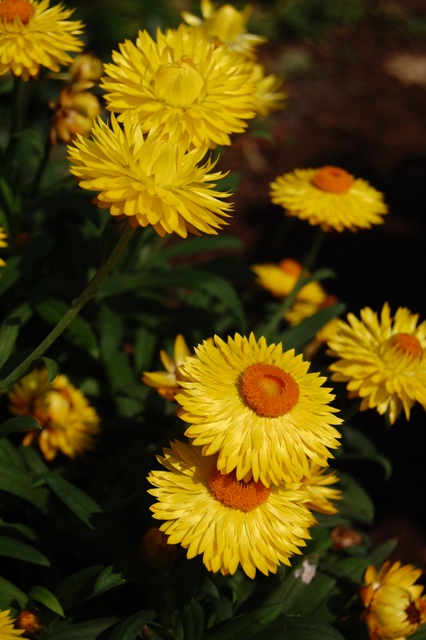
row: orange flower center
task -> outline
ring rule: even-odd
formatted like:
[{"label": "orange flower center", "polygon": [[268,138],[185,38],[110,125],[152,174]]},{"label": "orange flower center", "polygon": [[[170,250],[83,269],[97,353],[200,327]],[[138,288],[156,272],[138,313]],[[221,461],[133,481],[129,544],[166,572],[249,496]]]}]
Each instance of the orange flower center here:
[{"label": "orange flower center", "polygon": [[294,276],[299,277],[302,271],[302,266],[296,260],[290,259],[285,259],[279,262],[279,266],[284,272]]},{"label": "orange flower center", "polygon": [[299,397],[299,386],[292,376],[275,365],[264,363],[256,363],[249,366],[244,372],[242,376],[241,390],[244,397],[250,407],[262,416],[273,417],[281,416],[287,413],[297,404]]},{"label": "orange flower center", "polygon": [[19,18],[23,24],[27,24],[35,12],[35,6],[27,0],[2,0],[0,3],[0,21],[12,23],[17,18]]},{"label": "orange flower center", "polygon": [[417,337],[413,335],[405,333],[398,333],[393,337],[392,341],[395,346],[406,354],[411,356],[414,358],[420,358],[423,354],[423,349],[421,344]]},{"label": "orange flower center", "polygon": [[325,166],[317,170],[311,181],[314,186],[321,190],[336,193],[345,193],[350,189],[354,181],[351,175],[343,169],[332,166]]},{"label": "orange flower center", "polygon": [[247,512],[252,510],[266,502],[270,494],[270,489],[264,485],[259,481],[250,480],[249,482],[237,481],[234,471],[224,475],[214,466],[211,471],[209,476],[208,483],[210,490],[215,497],[224,505]]}]

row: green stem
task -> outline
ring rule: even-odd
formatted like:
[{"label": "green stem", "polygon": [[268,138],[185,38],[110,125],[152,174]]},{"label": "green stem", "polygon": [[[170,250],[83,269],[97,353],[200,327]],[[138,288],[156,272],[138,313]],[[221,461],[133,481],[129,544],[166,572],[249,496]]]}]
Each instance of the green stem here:
[{"label": "green stem", "polygon": [[101,267],[98,272],[81,295],[74,301],[69,309],[58,323],[37,348],[8,376],[0,383],[0,393],[6,393],[13,385],[17,381],[27,373],[34,361],[42,356],[45,352],[63,332],[78,314],[83,307],[93,296],[103,281],[119,259],[135,230],[128,223],[109,257]]},{"label": "green stem", "polygon": [[304,263],[302,271],[294,287],[290,293],[274,310],[270,317],[261,329],[261,333],[268,339],[272,339],[282,320],[286,311],[291,307],[298,293],[306,283],[306,277],[309,270],[310,270],[316,259],[325,235],[324,231],[320,228],[319,228],[309,253]]}]

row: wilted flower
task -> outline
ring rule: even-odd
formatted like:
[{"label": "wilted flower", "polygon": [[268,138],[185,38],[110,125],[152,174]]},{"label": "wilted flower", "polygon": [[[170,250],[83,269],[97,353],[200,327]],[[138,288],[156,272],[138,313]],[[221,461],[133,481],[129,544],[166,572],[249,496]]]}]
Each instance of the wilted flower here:
[{"label": "wilted flower", "polygon": [[328,342],[330,348],[328,354],[339,359],[329,367],[332,372],[332,380],[346,383],[350,398],[358,397],[362,399],[360,410],[375,408],[381,414],[388,413],[390,424],[394,423],[403,409],[407,420],[410,418],[410,411],[415,402],[419,402],[426,411],[426,320],[417,326],[419,316],[411,313],[407,308],[399,308],[394,317],[391,317],[389,304],[385,303],[380,316],[367,307],[361,310],[361,320],[357,319],[353,314],[348,314],[347,321],[337,320],[330,331]]},{"label": "wilted flower", "polygon": [[120,51],[112,54],[114,64],[105,64],[106,76],[101,85],[106,92],[105,98],[111,111],[121,114],[117,120],[122,121],[124,112],[130,108],[138,114],[143,134],[155,128],[168,135],[174,142],[179,143],[183,138],[188,139],[190,145],[197,147],[207,144],[211,147],[230,144],[230,134],[244,131],[247,126],[246,121],[255,116],[255,99],[251,65],[245,64],[246,59],[222,46],[215,46],[209,39],[204,29],[181,25],[177,30],[168,29],[164,34],[158,29],[156,42],[145,30],[140,32],[135,44],[128,40],[120,45]]},{"label": "wilted flower", "polygon": [[251,12],[251,5],[246,5],[242,11],[238,11],[235,7],[229,4],[225,4],[216,9],[215,5],[209,0],[201,0],[201,7],[202,19],[186,11],[182,12],[182,16],[186,23],[192,26],[199,26],[204,25],[206,31],[209,37],[225,45],[230,48],[249,56],[255,56],[254,47],[266,42],[267,39],[258,35],[247,33],[247,25]]},{"label": "wilted flower", "polygon": [[21,76],[25,80],[38,75],[41,66],[57,72],[61,65],[68,65],[73,61],[67,52],[76,52],[81,50],[84,44],[76,37],[82,33],[82,21],[68,21],[73,12],[65,8],[60,4],[49,8],[49,0],[1,0],[0,5],[0,75],[10,72],[16,76]]},{"label": "wilted flower", "polygon": [[220,201],[231,194],[212,190],[216,184],[210,184],[224,176],[221,172],[209,173],[216,163],[208,159],[203,165],[197,166],[203,159],[207,150],[206,146],[188,150],[187,138],[182,138],[175,142],[153,130],[145,139],[135,112],[128,110],[124,115],[124,130],[122,130],[115,117],[111,115],[111,126],[106,125],[99,117],[93,128],[91,141],[78,136],[73,146],[68,147],[72,164],[70,171],[79,178],[81,188],[100,191],[95,201],[99,207],[109,209],[112,216],[128,216],[131,225],[145,227],[151,224],[160,236],[174,232],[183,237],[187,237],[188,232],[198,235],[202,232],[215,235],[224,223],[221,217],[227,217],[232,205]]},{"label": "wilted flower", "polygon": [[70,82],[73,84],[88,83],[92,86],[98,83],[103,73],[103,63],[97,56],[90,52],[85,52],[76,56],[68,69]]},{"label": "wilted flower", "polygon": [[203,456],[199,447],[175,441],[158,460],[167,470],[152,471],[147,480],[157,488],[148,491],[158,499],[151,507],[155,518],[166,521],[159,528],[167,534],[170,544],[181,544],[187,551],[188,559],[201,554],[208,570],[225,574],[234,574],[239,564],[248,576],[254,578],[257,569],[266,575],[275,572],[280,564],[290,564],[289,557],[300,552],[299,548],[305,545],[305,539],[310,537],[309,528],[315,520],[305,503],[309,498],[303,486],[279,484],[268,488],[259,481],[252,479],[246,482],[237,480],[234,472],[223,475],[216,467],[217,456]]},{"label": "wilted flower", "polygon": [[387,211],[387,207],[383,200],[383,195],[372,187],[364,180],[355,178],[343,169],[331,166],[326,166],[319,169],[299,169],[278,177],[272,182],[270,195],[273,203],[282,206],[285,210],[286,215],[306,220],[312,225],[319,225],[326,231],[333,229],[340,231],[346,229],[356,231],[360,228],[369,228],[374,224],[381,224]]},{"label": "wilted flower", "polygon": [[62,89],[58,102],[50,103],[51,108],[55,109],[55,113],[52,120],[50,134],[52,145],[56,144],[58,138],[61,142],[68,143],[75,139],[78,134],[84,137],[88,137],[92,129],[94,120],[100,113],[101,107],[98,98],[92,93],[88,91],[75,91],[75,85]]},{"label": "wilted flower", "polygon": [[183,336],[180,334],[175,338],[174,349],[174,354],[172,359],[164,350],[160,350],[160,357],[166,371],[144,372],[142,380],[147,386],[154,388],[162,396],[169,400],[173,401],[179,389],[178,378],[178,369],[184,361],[185,357],[190,355],[191,353]]},{"label": "wilted flower", "polygon": [[75,458],[96,445],[94,438],[99,432],[99,418],[94,410],[89,404],[84,394],[73,386],[65,375],[59,375],[49,384],[47,369],[43,368],[34,370],[19,381],[8,394],[10,405],[10,411],[16,415],[33,417],[43,429],[39,431],[31,430],[25,436],[22,444],[26,447],[36,442],[47,460],[53,460],[59,452],[71,458]]},{"label": "wilted flower", "polygon": [[421,574],[421,570],[417,570],[411,565],[403,565],[399,562],[392,563],[387,560],[378,572],[373,565],[367,569],[364,579],[365,584],[360,591],[362,600],[366,609],[363,617],[369,632],[370,640],[403,640],[414,633],[420,625],[426,622],[426,598],[422,596],[423,586],[414,584]]},{"label": "wilted flower", "polygon": [[337,410],[329,404],[334,398],[330,388],[321,387],[326,379],[317,373],[308,373],[309,363],[291,349],[283,353],[281,343],[268,345],[263,337],[258,342],[252,333],[248,338],[236,334],[234,338],[229,337],[227,343],[215,336],[215,346],[204,342],[195,349],[195,356],[187,357],[179,370],[181,389],[175,399],[181,406],[180,417],[191,424],[185,433],[197,445],[202,445],[202,455],[218,454],[217,467],[223,473],[236,472],[236,480],[249,480],[260,481],[267,486],[283,482],[299,482],[303,476],[311,477],[311,463],[325,466],[332,455],[328,449],[339,446],[339,433],[332,425],[339,425],[341,420],[334,415]]}]

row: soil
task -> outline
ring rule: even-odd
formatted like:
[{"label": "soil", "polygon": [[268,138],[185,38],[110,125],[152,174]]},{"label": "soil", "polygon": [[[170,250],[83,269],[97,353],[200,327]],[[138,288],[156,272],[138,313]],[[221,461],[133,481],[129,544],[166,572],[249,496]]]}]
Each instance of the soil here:
[{"label": "soil", "polygon": [[[272,116],[269,123],[271,140],[246,135],[237,140],[224,157],[226,168],[240,172],[241,182],[235,199],[236,209],[229,231],[243,239],[248,263],[278,261],[287,256],[302,260],[315,231],[305,223],[292,227],[289,239],[282,235],[283,217],[281,208],[271,205],[268,196],[269,184],[276,176],[292,169],[336,165],[367,181],[384,194],[390,210],[384,225],[366,231],[327,234],[316,267],[331,267],[339,277],[334,281],[326,281],[327,290],[347,303],[348,310],[357,314],[364,305],[379,311],[386,300],[394,311],[404,305],[426,320],[426,298],[424,294],[426,233],[426,40],[414,39],[387,27],[379,20],[370,20],[355,27],[336,29],[320,44],[302,42],[278,45],[266,50],[264,64],[273,72],[287,71],[285,89],[288,95],[287,109]],[[426,528],[424,502],[421,496],[425,481],[426,417],[421,407],[416,407],[408,423],[402,416],[390,430],[374,411],[366,411],[353,422],[373,439],[381,452],[390,458],[394,471],[389,482],[367,467],[357,475],[375,501],[376,523],[370,533],[376,542],[395,536],[399,542],[395,556],[405,562],[414,562],[426,571]]]}]

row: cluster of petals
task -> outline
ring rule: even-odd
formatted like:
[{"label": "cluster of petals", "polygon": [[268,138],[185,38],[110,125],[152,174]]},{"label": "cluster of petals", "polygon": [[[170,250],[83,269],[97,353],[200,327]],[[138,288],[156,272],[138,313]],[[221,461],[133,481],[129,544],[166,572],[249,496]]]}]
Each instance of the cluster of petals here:
[{"label": "cluster of petals", "polygon": [[392,563],[387,560],[378,571],[373,565],[367,569],[364,579],[364,585],[360,591],[361,597],[366,610],[362,617],[366,624],[369,632],[370,640],[404,640],[415,632],[421,624],[426,623],[426,598],[422,595],[424,586],[415,584],[422,572],[411,565],[403,565],[399,562]]},{"label": "cluster of petals", "polygon": [[348,314],[346,322],[342,320],[336,321],[328,338],[329,355],[339,359],[328,367],[333,372],[332,380],[346,382],[350,397],[362,398],[360,410],[375,409],[381,414],[387,414],[392,425],[403,410],[408,421],[411,409],[417,401],[426,411],[426,321],[418,324],[419,316],[402,307],[392,317],[389,305],[385,303],[380,314],[367,307],[361,310],[359,319],[352,314]]},{"label": "cluster of petals", "polygon": [[33,417],[41,427],[41,431],[31,430],[25,436],[22,444],[26,446],[37,444],[47,461],[53,460],[59,452],[72,459],[95,447],[95,437],[99,432],[99,418],[95,410],[89,403],[84,394],[73,386],[65,375],[59,375],[52,382],[48,383],[48,373],[46,369],[42,368],[33,371],[18,382],[11,390],[8,395],[10,403],[9,410],[16,415]]},{"label": "cluster of petals", "polygon": [[230,193],[215,191],[215,181],[224,176],[221,172],[208,173],[215,167],[215,162],[208,160],[201,164],[207,150],[206,145],[189,150],[185,136],[175,141],[153,129],[145,138],[134,110],[128,110],[123,116],[123,129],[112,113],[110,127],[99,118],[93,128],[91,140],[78,136],[74,144],[68,148],[72,165],[70,170],[78,179],[82,188],[100,192],[95,200],[99,207],[109,209],[112,216],[127,216],[131,225],[145,227],[151,224],[160,236],[174,232],[184,238],[189,233],[216,234],[224,223],[223,218],[228,216],[232,206],[222,201]]},{"label": "cluster of petals", "polygon": [[24,633],[24,629],[16,629],[14,625],[14,619],[10,615],[10,610],[0,610],[0,636],[1,640],[16,640],[16,638]]},{"label": "cluster of petals", "polygon": [[174,347],[173,358],[164,350],[160,350],[160,358],[165,370],[161,371],[147,372],[143,372],[142,382],[152,388],[156,389],[157,393],[169,400],[173,401],[177,392],[179,391],[178,373],[179,367],[183,364],[185,357],[189,356],[191,353],[183,336],[180,334],[176,336]]},{"label": "cluster of petals", "polygon": [[157,500],[151,507],[154,518],[164,521],[160,528],[168,537],[168,544],[179,544],[186,549],[188,559],[202,554],[204,565],[211,571],[225,574],[234,574],[239,564],[249,577],[254,578],[257,569],[266,575],[275,572],[280,564],[290,565],[289,557],[300,553],[310,535],[309,528],[316,522],[311,510],[318,505],[317,511],[330,512],[326,496],[318,490],[316,496],[312,491],[314,484],[319,488],[324,479],[314,480],[317,470],[313,471],[310,487],[303,482],[287,484],[283,482],[269,487],[253,480],[246,482],[237,480],[235,473],[223,474],[217,469],[217,455],[204,456],[200,447],[176,441],[157,459],[166,470],[152,471],[147,479],[156,488],[148,490]]},{"label": "cluster of petals", "polygon": [[50,7],[49,0],[2,0],[0,4],[0,76],[9,72],[16,76],[20,76],[25,80],[38,75],[42,66],[58,73],[61,65],[68,65],[73,61],[68,52],[79,52],[83,47],[83,43],[78,37],[82,32],[82,22],[68,20],[74,11],[66,9],[60,4]]},{"label": "cluster of petals", "polygon": [[270,185],[270,196],[273,203],[283,207],[286,215],[306,220],[312,225],[319,226],[326,231],[335,230],[340,232],[346,229],[356,231],[361,228],[369,228],[373,225],[383,223],[383,217],[387,212],[387,207],[383,199],[383,195],[364,180],[359,178],[355,178],[341,168],[330,166],[326,166],[318,169],[298,169],[277,177]]},{"label": "cluster of petals", "polygon": [[[6,241],[7,237],[7,235],[2,227],[0,227],[0,248],[5,248],[9,245]],[[0,259],[0,267],[6,266],[6,262],[1,258]]]}]

